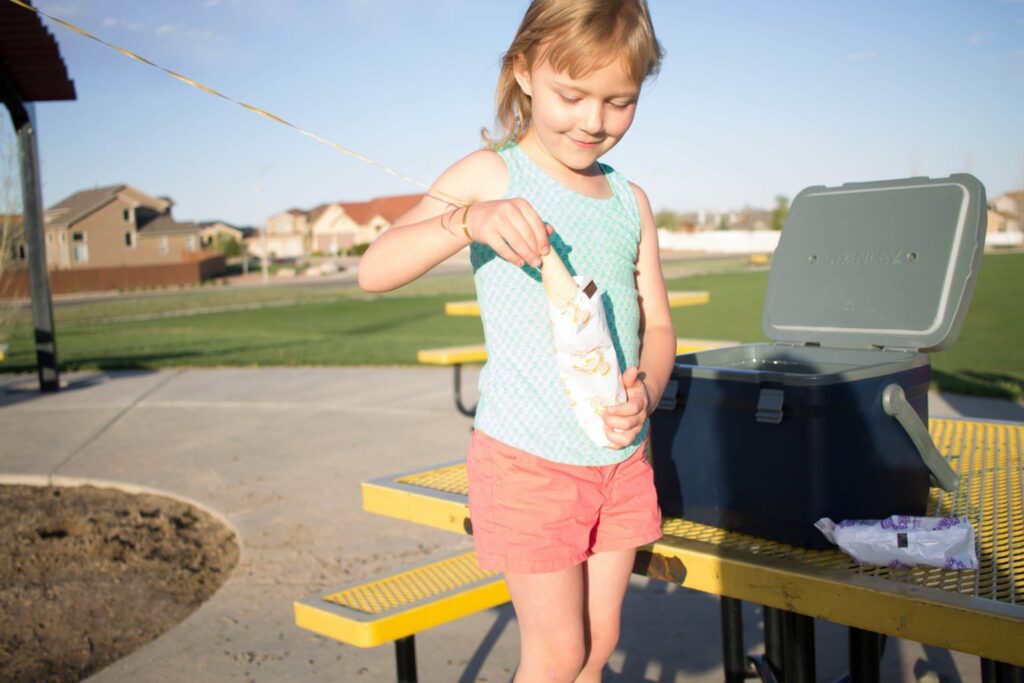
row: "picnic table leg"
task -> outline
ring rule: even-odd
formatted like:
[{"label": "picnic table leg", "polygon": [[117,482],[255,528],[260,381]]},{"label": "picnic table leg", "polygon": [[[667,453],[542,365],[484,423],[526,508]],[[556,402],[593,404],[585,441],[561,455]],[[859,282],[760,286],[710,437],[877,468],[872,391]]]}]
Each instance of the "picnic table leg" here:
[{"label": "picnic table leg", "polygon": [[748,658],[754,669],[752,677],[759,678],[762,683],[777,683],[784,680],[784,672],[785,652],[783,640],[782,610],[762,605],[763,625],[765,651],[764,655],[755,655]]},{"label": "picnic table leg", "polygon": [[880,664],[883,642],[880,634],[849,626],[848,631],[849,657],[849,683],[880,683]]},{"label": "picnic table leg", "polygon": [[784,679],[786,683],[813,683],[815,675],[815,652],[814,619],[794,612],[784,611],[782,617],[784,650],[785,654],[784,672]]},{"label": "picnic table leg", "polygon": [[461,393],[461,372],[462,364],[456,362],[453,367],[455,406],[460,413],[469,417],[475,417],[476,407],[468,408],[463,404]]},{"label": "picnic table leg", "polygon": [[742,612],[742,602],[738,599],[722,596],[720,602],[723,650],[723,660],[726,683],[742,683],[747,677],[747,672],[744,654]]},{"label": "picnic table leg", "polygon": [[1013,665],[982,658],[981,661],[981,671],[983,683],[1024,683],[1024,668],[1018,667]]},{"label": "picnic table leg", "polygon": [[783,630],[783,611],[775,608],[763,607],[765,650],[765,659],[774,676],[781,679],[784,665],[784,646],[782,638]]},{"label": "picnic table leg", "polygon": [[395,641],[396,660],[398,680],[398,683],[417,683],[417,678],[414,636],[411,635]]}]

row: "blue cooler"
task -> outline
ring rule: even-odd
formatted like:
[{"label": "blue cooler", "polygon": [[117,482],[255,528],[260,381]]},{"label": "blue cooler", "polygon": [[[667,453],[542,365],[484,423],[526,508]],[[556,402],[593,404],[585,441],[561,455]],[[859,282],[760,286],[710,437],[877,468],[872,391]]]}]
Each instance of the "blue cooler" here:
[{"label": "blue cooler", "polygon": [[808,548],[831,547],[813,524],[819,519],[876,519],[895,514],[925,515],[930,485],[954,491],[958,478],[934,447],[927,430],[930,366],[928,353],[950,345],[957,336],[967,312],[981,260],[986,224],[986,200],[983,185],[972,175],[958,174],[942,179],[917,178],[805,189],[794,199],[772,265],[763,313],[763,331],[774,343],[745,345],[678,356],[662,401],[651,418],[652,459],[662,513]]}]

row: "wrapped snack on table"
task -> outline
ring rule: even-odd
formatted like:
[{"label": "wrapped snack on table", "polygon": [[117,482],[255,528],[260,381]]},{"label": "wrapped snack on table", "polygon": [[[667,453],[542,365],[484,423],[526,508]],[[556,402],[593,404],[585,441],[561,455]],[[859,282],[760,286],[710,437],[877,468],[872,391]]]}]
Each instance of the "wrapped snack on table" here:
[{"label": "wrapped snack on table", "polygon": [[827,538],[859,563],[881,565],[896,568],[907,568],[915,566],[930,566],[948,569],[977,569],[978,563],[975,547],[975,535],[973,527],[967,518],[936,518],[896,515],[882,520],[847,520],[837,523],[825,517],[814,524]]},{"label": "wrapped snack on table", "polygon": [[558,255],[553,250],[542,259],[542,277],[547,297],[557,364],[570,405],[581,426],[595,444],[605,447],[612,447],[604,432],[605,425],[601,415],[605,407],[624,403],[627,398],[599,290],[591,278],[582,276],[571,276]]}]

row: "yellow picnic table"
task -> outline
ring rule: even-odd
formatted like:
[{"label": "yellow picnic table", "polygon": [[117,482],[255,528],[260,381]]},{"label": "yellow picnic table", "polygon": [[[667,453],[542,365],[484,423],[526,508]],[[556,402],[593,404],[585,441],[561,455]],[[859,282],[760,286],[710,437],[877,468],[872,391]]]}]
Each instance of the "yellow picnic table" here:
[{"label": "yellow picnic table", "polygon": [[[727,681],[743,680],[742,629],[738,627],[740,600],[765,605],[766,660],[799,681],[814,680],[813,619],[821,618],[850,627],[851,681],[878,681],[879,633],[981,656],[983,681],[1020,681],[1024,656],[1024,423],[932,418],[928,427],[935,444],[962,480],[955,495],[932,488],[927,515],[968,517],[976,530],[980,567],[977,571],[859,566],[839,550],[809,550],[674,518],[663,520],[664,537],[639,552],[634,572],[722,597],[724,651],[738,653],[739,661],[726,661]],[[471,533],[465,462],[455,462],[362,483],[364,510],[457,533]]]},{"label": "yellow picnic table", "polygon": [[[675,308],[707,304],[711,300],[708,291],[669,291],[668,298],[670,307]],[[473,300],[447,302],[445,306],[445,313],[450,316],[480,316],[479,301]]]}]

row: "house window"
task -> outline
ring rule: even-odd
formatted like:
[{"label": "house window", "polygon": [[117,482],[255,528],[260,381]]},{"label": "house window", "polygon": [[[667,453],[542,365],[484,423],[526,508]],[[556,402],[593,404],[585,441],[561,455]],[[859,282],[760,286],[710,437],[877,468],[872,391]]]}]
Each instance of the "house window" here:
[{"label": "house window", "polygon": [[164,236],[160,238],[159,251],[160,255],[167,255],[169,252],[169,242],[167,237]]},{"label": "house window", "polygon": [[62,232],[60,234],[60,243],[65,245],[66,241],[66,233]]},{"label": "house window", "polygon": [[75,242],[73,245],[73,260],[77,263],[83,263],[89,261],[88,245],[82,242]]},{"label": "house window", "polygon": [[196,251],[196,239],[195,235],[188,235],[186,241],[186,249],[190,252]]},{"label": "house window", "polygon": [[129,230],[124,233],[125,246],[129,248],[135,248],[136,245],[133,232]]},{"label": "house window", "polygon": [[27,249],[25,244],[19,244],[17,248],[18,254],[18,259],[23,261],[27,259]]},{"label": "house window", "polygon": [[123,211],[123,218],[124,222],[128,223],[131,222],[131,210],[127,208],[126,207]]},{"label": "house window", "polygon": [[72,232],[72,238],[73,242],[86,242],[86,236],[84,232]]}]

